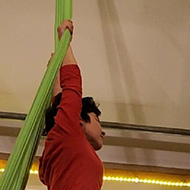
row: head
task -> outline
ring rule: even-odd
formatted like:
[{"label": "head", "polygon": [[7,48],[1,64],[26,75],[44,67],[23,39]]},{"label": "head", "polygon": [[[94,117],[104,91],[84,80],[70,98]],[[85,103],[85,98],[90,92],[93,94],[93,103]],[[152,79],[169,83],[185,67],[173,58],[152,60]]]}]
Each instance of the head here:
[{"label": "head", "polygon": [[[103,145],[103,139],[105,135],[105,133],[102,129],[99,119],[99,117],[101,114],[100,110],[98,109],[98,105],[96,105],[92,97],[86,97],[82,99],[82,107],[80,116],[81,116],[80,122],[80,126],[81,126],[87,139],[94,149],[97,150],[101,149]],[[53,128],[54,124],[54,117],[56,116],[57,112],[57,107],[60,103],[61,99],[61,93],[59,93],[55,98],[51,107],[47,109],[46,114],[46,121],[45,119],[46,125],[44,131],[44,135],[47,135],[49,131]]]}]

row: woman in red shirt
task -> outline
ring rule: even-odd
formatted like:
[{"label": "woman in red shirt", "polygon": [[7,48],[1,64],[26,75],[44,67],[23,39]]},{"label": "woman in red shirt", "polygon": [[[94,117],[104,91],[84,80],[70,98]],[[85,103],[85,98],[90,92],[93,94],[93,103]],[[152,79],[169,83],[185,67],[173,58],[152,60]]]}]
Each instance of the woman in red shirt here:
[{"label": "woman in red shirt", "polygon": [[[103,177],[103,166],[101,161],[95,151],[101,149],[103,144],[103,139],[105,134],[102,130],[99,120],[99,117],[101,113],[94,101],[92,97],[82,98],[82,81],[79,67],[74,57],[71,47],[69,46],[68,50],[64,59],[60,70],[60,74],[55,81],[53,92],[54,96],[52,106],[47,110],[46,117],[46,125],[45,129],[47,136],[43,153],[40,159],[39,174],[40,179],[48,188],[48,190],[100,190],[102,185]],[[67,27],[71,34],[73,33],[73,23],[69,20],[65,20],[58,28],[58,35],[60,40]]]}]

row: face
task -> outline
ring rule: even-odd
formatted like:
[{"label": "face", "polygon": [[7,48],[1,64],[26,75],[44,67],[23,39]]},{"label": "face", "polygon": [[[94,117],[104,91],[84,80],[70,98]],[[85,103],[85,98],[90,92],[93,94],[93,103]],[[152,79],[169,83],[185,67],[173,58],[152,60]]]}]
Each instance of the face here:
[{"label": "face", "polygon": [[104,130],[103,132],[102,129],[102,128],[100,124],[99,119],[96,115],[95,113],[90,113],[88,114],[90,118],[90,123],[85,123],[87,122],[82,121],[82,126],[85,133],[87,139],[93,147],[95,150],[99,150],[101,149],[103,145],[103,141],[105,134]]}]

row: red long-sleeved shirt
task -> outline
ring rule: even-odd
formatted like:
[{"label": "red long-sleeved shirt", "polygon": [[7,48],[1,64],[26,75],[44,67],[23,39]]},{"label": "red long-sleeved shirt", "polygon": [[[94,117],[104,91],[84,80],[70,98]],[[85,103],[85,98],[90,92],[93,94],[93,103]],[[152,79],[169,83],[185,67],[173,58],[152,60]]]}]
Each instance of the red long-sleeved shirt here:
[{"label": "red long-sleeved shirt", "polygon": [[40,179],[44,184],[48,186],[48,190],[100,190],[102,185],[103,172],[103,168],[102,163],[93,148],[87,140],[80,124],[80,115],[82,103],[82,90],[80,69],[79,69],[78,65],[66,65],[60,68],[60,82],[62,90],[62,97],[55,120],[55,124],[53,128],[49,133],[46,140],[45,144],[45,148],[42,155],[40,159],[39,174]]}]

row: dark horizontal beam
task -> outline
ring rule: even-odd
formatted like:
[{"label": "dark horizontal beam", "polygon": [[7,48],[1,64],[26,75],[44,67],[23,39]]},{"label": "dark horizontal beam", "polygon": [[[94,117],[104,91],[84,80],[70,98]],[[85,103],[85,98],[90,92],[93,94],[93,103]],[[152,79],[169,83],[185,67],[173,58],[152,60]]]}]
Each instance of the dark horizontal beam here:
[{"label": "dark horizontal beam", "polygon": [[[172,134],[179,135],[190,136],[190,130],[185,129],[173,128],[164,127],[152,126],[138,125],[128,124],[112,122],[101,122],[102,127],[110,129],[130,130],[137,131],[151,132],[155,133],[159,133]],[[0,112],[0,119],[6,119],[21,120],[25,120],[25,119],[27,115],[25,114],[18,113],[4,112]]]},{"label": "dark horizontal beam", "polygon": [[0,119],[6,119],[21,120],[25,120],[26,116],[28,115],[26,114],[17,113],[7,112],[0,112]]},{"label": "dark horizontal beam", "polygon": [[101,122],[101,124],[104,128],[115,129],[126,130],[141,131],[148,132],[161,133],[170,134],[181,135],[190,136],[190,130],[184,129],[174,128],[166,127],[150,126],[142,125],[126,124],[122,123],[106,122]]}]

